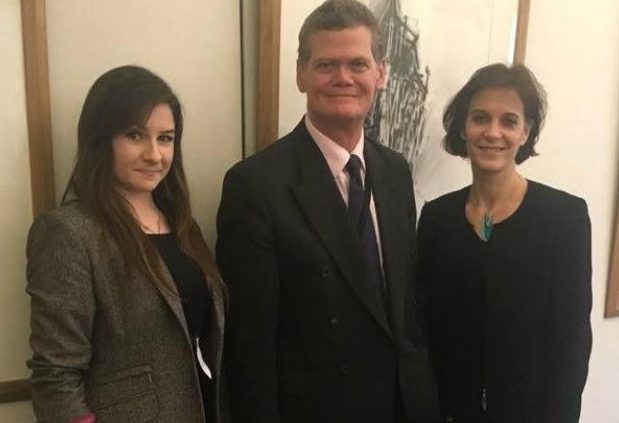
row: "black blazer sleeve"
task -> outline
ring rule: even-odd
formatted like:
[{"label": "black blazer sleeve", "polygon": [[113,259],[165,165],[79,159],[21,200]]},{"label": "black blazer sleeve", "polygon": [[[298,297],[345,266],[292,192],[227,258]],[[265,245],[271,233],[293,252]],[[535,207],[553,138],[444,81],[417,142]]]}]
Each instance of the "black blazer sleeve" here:
[{"label": "black blazer sleeve", "polygon": [[221,202],[217,220],[218,237],[216,249],[217,261],[229,291],[229,313],[226,330],[226,344],[224,350],[224,361],[226,369],[231,413],[234,422],[275,423],[280,421],[278,406],[278,384],[276,364],[276,343],[278,331],[278,304],[279,280],[276,253],[268,214],[260,196],[252,186],[250,178],[233,168],[225,177]]},{"label": "black blazer sleeve", "polygon": [[548,314],[552,327],[551,343],[555,360],[551,362],[548,376],[545,380],[546,399],[540,403],[540,421],[574,423],[578,422],[580,413],[581,397],[588,371],[588,362],[591,349],[592,337],[590,322],[590,314],[592,302],[591,281],[591,229],[586,203],[581,199],[575,199],[574,205],[565,208],[565,215],[558,224],[553,267],[552,302],[549,306]]}]

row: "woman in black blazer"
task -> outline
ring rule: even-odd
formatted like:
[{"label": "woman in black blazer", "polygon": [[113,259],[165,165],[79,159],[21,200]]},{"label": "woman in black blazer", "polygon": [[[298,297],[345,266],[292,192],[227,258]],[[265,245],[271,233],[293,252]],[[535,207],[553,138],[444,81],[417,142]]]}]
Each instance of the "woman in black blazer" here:
[{"label": "woman in black blazer", "polygon": [[32,316],[31,346],[34,354],[28,364],[32,371],[33,406],[38,420],[51,423],[184,422],[199,423],[220,421],[219,395],[224,315],[224,288],[213,259],[192,216],[181,153],[183,122],[180,102],[169,87],[160,77],[141,67],[124,66],[107,71],[94,84],[87,95],[79,121],[77,159],[60,207],[37,218],[30,231],[28,242],[27,292],[31,295]]},{"label": "woman in black blazer", "polygon": [[433,200],[424,206],[419,223],[419,291],[420,307],[427,330],[434,371],[438,382],[443,422],[571,423],[579,420],[581,395],[585,383],[591,344],[590,312],[591,306],[591,255],[590,224],[585,200],[524,178],[517,172],[516,165],[536,154],[534,149],[545,114],[545,92],[525,66],[494,64],[478,70],[454,98],[445,111],[443,121],[447,133],[443,141],[447,153],[469,158],[473,179],[472,185]]}]

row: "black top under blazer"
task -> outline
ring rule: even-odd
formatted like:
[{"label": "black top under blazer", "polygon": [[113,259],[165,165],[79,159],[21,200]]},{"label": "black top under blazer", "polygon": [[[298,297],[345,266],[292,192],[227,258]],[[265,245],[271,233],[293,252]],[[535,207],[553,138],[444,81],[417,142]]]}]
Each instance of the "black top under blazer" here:
[{"label": "black top under blazer", "polygon": [[229,288],[230,305],[225,356],[233,421],[252,423],[392,423],[397,383],[401,387],[409,422],[438,422],[438,410],[435,387],[424,343],[414,314],[413,283],[413,257],[415,253],[415,213],[411,177],[407,163],[400,155],[366,139],[364,153],[368,171],[372,176],[372,188],[377,211],[392,320],[390,324],[377,289],[366,278],[360,242],[348,218],[346,206],[323,156],[302,122],[292,132],[263,151],[234,166],[226,175],[218,218],[217,261]]},{"label": "black top under blazer", "polygon": [[591,343],[590,311],[591,307],[591,235],[586,203],[582,199],[529,180],[528,189],[520,206],[512,216],[494,226],[489,242],[481,241],[465,216],[465,205],[470,187],[443,196],[426,204],[422,211],[419,226],[419,296],[424,312],[433,364],[439,387],[441,409],[446,422],[555,423],[576,423],[579,418],[582,391],[586,380]]},{"label": "black top under blazer", "polygon": [[[72,419],[92,413],[96,416],[97,423],[142,422],[173,423],[204,423],[205,417],[193,350],[179,297],[160,290],[145,276],[133,271],[128,273],[118,247],[103,231],[98,222],[75,201],[38,217],[30,230],[27,249],[27,291],[31,297],[31,347],[34,354],[28,364],[32,371],[32,399],[36,418],[42,423],[66,423]],[[216,380],[215,414],[219,415],[219,387],[223,337],[224,313],[222,296],[213,293],[211,329],[201,346]],[[165,272],[167,286],[174,287],[172,276]]]}]

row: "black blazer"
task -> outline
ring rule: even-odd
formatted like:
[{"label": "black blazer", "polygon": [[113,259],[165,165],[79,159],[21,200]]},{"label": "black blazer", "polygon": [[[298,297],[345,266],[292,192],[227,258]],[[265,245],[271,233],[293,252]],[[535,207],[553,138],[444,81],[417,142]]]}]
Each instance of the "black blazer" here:
[{"label": "black blazer", "polygon": [[591,236],[586,204],[582,199],[529,180],[527,192],[518,210],[512,216],[494,226],[489,243],[479,239],[466,219],[464,210],[469,188],[448,194],[426,204],[422,211],[419,226],[419,295],[428,326],[430,350],[439,387],[441,407],[446,421],[458,423],[498,422],[503,423],[575,423],[579,419],[581,395],[585,383],[591,344],[590,312],[591,308]]},{"label": "black blazer", "polygon": [[348,219],[345,205],[324,157],[301,122],[295,130],[262,152],[234,166],[226,175],[218,218],[217,259],[229,288],[230,310],[225,356],[230,392],[230,407],[235,422],[267,423],[342,422],[392,423],[396,383],[400,385],[410,422],[432,422],[438,419],[436,393],[422,337],[414,315],[412,263],[415,243],[415,210],[410,172],[404,158],[392,151],[366,139],[364,153],[368,171],[371,175],[381,237],[385,274],[390,294],[391,324],[382,304],[379,293],[366,278],[360,244]]}]

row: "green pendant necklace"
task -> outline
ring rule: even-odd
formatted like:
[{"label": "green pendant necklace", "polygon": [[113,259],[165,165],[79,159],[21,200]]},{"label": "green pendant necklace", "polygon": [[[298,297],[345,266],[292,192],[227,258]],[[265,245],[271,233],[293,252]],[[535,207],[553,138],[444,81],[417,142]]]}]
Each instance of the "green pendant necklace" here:
[{"label": "green pendant necklace", "polygon": [[482,218],[480,235],[482,240],[486,242],[488,242],[491,236],[493,225],[492,217],[486,212],[487,213],[484,213]]}]

